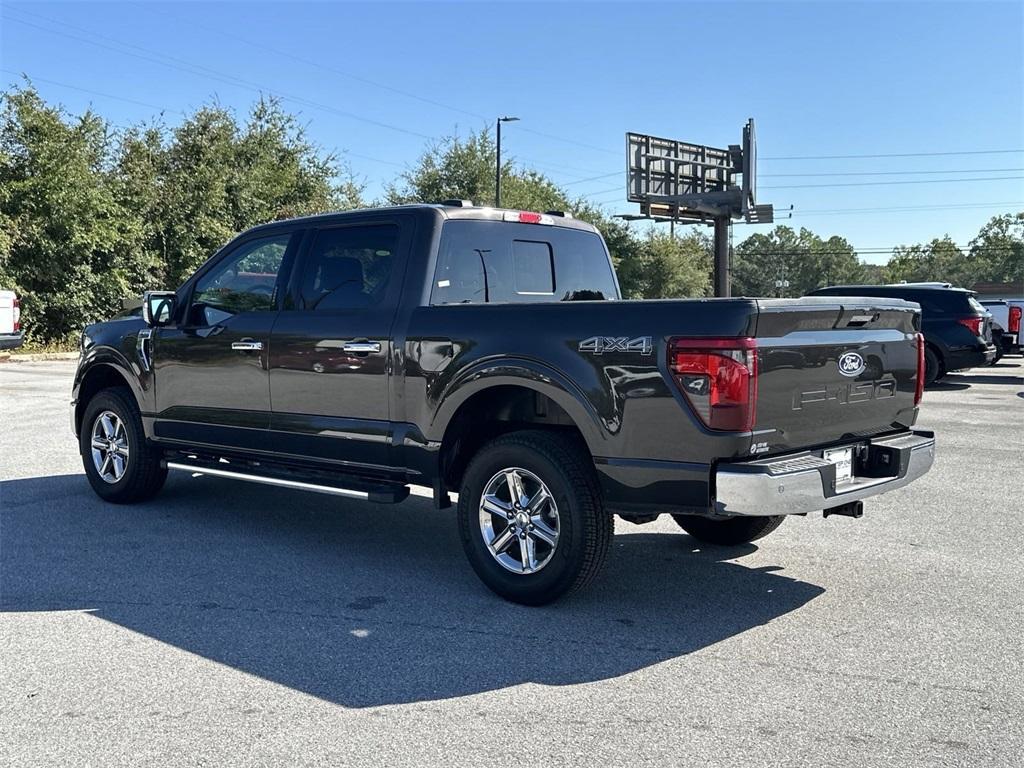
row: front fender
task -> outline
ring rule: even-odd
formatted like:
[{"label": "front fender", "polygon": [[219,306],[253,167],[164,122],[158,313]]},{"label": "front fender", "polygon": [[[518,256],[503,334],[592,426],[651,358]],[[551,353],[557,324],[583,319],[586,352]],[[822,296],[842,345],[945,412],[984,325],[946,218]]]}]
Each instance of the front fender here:
[{"label": "front fender", "polygon": [[131,390],[142,414],[150,414],[155,406],[152,373],[145,371],[135,358],[136,337],[133,333],[130,338],[123,339],[119,347],[102,344],[92,344],[85,349],[76,371],[72,392],[72,405],[76,434],[84,405],[93,392],[116,383],[125,385]]}]

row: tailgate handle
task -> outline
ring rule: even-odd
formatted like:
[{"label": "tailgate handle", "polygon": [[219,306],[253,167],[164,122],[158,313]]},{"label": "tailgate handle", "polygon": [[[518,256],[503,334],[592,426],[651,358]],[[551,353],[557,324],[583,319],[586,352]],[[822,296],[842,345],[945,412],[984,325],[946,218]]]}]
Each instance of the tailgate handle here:
[{"label": "tailgate handle", "polygon": [[868,324],[877,319],[880,316],[877,313],[869,315],[855,315],[848,321],[847,326],[860,326]]}]

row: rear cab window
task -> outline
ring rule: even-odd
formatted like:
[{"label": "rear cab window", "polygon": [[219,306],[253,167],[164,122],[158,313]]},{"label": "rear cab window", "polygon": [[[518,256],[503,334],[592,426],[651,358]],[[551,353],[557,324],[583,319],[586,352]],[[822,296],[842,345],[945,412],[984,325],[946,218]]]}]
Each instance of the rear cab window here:
[{"label": "rear cab window", "polygon": [[443,226],[430,302],[435,305],[478,303],[517,303],[619,299],[619,293],[607,251],[599,235],[594,232],[566,227],[463,219],[446,221]]}]

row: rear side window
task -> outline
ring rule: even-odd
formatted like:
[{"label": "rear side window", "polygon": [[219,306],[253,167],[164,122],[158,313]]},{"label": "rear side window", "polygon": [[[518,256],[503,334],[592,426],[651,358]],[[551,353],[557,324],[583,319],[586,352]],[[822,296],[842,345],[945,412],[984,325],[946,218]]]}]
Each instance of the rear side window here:
[{"label": "rear side window", "polygon": [[458,220],[446,222],[443,227],[431,297],[431,304],[541,302],[580,300],[614,300],[619,296],[610,262],[602,240],[596,233],[562,227],[499,222]]},{"label": "rear side window", "polygon": [[372,306],[381,302],[388,286],[399,237],[399,227],[394,224],[367,224],[326,229],[318,232],[305,264],[300,285],[301,307],[308,310],[352,309]]}]

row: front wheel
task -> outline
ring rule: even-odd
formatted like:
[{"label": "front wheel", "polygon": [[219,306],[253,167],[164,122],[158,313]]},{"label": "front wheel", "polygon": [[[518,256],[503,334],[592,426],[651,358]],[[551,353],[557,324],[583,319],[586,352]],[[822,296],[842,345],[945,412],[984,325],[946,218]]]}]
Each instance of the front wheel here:
[{"label": "front wheel", "polygon": [[115,503],[131,503],[145,500],[153,496],[163,487],[168,471],[162,464],[160,452],[147,443],[138,407],[129,391],[119,388],[104,390],[94,396],[85,409],[80,430],[80,450],[86,475],[94,491],[103,499]]},{"label": "front wheel", "polygon": [[694,515],[674,514],[673,519],[682,529],[695,538],[703,542],[724,546],[733,546],[753,541],[765,537],[779,527],[785,519],[785,515],[757,517],[737,517],[718,520]]},{"label": "front wheel", "polygon": [[590,458],[570,437],[546,431],[521,431],[502,436],[484,446],[466,468],[460,490],[458,510],[459,527],[465,553],[478,577],[493,591],[507,600],[528,605],[544,605],[588,584],[600,570],[609,550],[613,527],[612,515],[605,509]]}]

